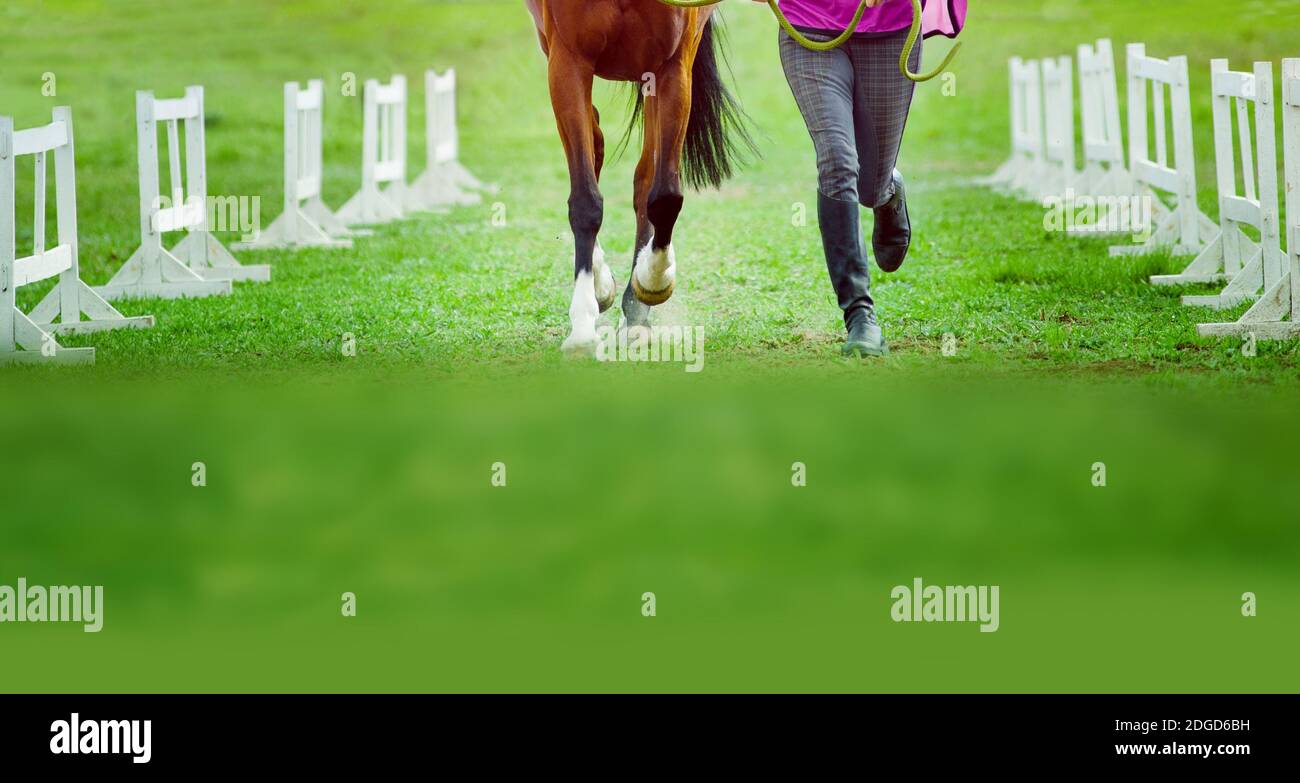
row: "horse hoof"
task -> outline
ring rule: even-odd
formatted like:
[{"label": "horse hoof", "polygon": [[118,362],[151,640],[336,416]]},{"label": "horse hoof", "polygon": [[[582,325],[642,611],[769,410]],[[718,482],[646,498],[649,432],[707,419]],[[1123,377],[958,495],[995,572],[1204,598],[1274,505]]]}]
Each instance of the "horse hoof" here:
[{"label": "horse hoof", "polygon": [[650,326],[651,308],[640,301],[635,292],[635,287],[630,280],[623,293],[621,306],[622,316],[619,327],[621,329],[631,326]]},{"label": "horse hoof", "polygon": [[597,340],[595,334],[581,336],[574,334],[568,337],[562,344],[561,348],[565,357],[571,359],[581,359],[594,358],[596,354]]},{"label": "horse hoof", "polygon": [[594,291],[597,301],[599,312],[603,313],[614,305],[617,298],[617,283],[607,267],[600,270],[596,277]]},{"label": "horse hoof", "polygon": [[643,289],[640,284],[635,275],[633,275],[632,283],[633,289],[637,299],[644,304],[654,306],[662,304],[670,299],[675,289],[675,280],[670,278],[667,287],[659,291],[650,292]]},{"label": "horse hoof", "polygon": [[594,295],[597,302],[599,312],[603,313],[613,305],[617,297],[617,284],[605,260],[605,254],[598,241],[593,250],[593,279]]}]

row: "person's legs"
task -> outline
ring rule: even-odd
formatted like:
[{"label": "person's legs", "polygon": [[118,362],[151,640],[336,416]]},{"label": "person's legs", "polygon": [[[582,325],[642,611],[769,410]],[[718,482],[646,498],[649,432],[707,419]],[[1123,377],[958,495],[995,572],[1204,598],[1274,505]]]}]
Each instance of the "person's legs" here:
[{"label": "person's legs", "polygon": [[842,49],[814,53],[781,32],[780,47],[783,69],[815,145],[819,174],[818,216],[828,270],[849,335],[844,352],[880,354],[886,350],[875,320],[874,303],[870,295],[870,278],[862,239],[858,213],[860,166],[853,116],[854,94],[858,87],[848,53]]},{"label": "person's legs", "polygon": [[[857,89],[854,94],[855,139],[861,163],[859,189],[862,206],[873,208],[881,206],[888,201],[893,192],[892,176],[895,168],[916,84],[902,74],[899,62],[908,31],[901,31],[888,36],[852,39],[843,46],[853,66]],[[919,68],[922,47],[919,40],[909,61],[912,69]]]},{"label": "person's legs", "polygon": [[[902,180],[895,168],[916,84],[901,74],[899,62],[906,39],[906,30],[885,37],[852,39],[845,46],[853,65],[858,89],[855,93],[854,114],[856,141],[861,167],[858,187],[861,204],[874,210],[873,248],[877,263],[885,271],[894,271],[903,263],[910,242],[911,231]],[[919,41],[909,60],[909,67],[914,71],[920,66],[922,47]]]},{"label": "person's legs", "polygon": [[855,84],[855,75],[848,52],[843,47],[822,53],[808,50],[780,31],[780,53],[784,72],[814,144],[819,175],[819,192],[828,197],[841,200],[856,200],[860,173],[853,115]]}]

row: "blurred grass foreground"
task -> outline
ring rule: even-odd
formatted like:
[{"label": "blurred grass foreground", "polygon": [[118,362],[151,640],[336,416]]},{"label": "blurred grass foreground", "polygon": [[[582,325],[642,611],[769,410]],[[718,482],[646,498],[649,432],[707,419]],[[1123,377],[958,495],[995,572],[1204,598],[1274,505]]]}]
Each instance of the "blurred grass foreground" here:
[{"label": "blurred grass foreground", "polygon": [[[767,373],[575,366],[544,374],[501,372],[469,379],[359,372],[291,381],[115,381],[92,390],[50,381],[21,402],[6,388],[8,417],[0,462],[5,478],[0,583],[104,585],[104,630],[90,635],[76,625],[0,624],[0,690],[1028,690],[1295,690],[1300,536],[1288,492],[1300,419],[1261,414],[1284,406],[1277,389],[1240,389],[1221,397],[1175,393],[1141,383],[1025,383],[945,377],[867,380],[854,368]],[[1002,617],[996,634],[962,624],[900,624],[890,619],[891,589],[919,577],[934,585],[999,585]],[[1242,616],[1242,597],[1258,595],[1258,615]],[[343,593],[355,596],[356,616],[341,612]],[[655,595],[655,616],[643,615],[645,593]]]}]

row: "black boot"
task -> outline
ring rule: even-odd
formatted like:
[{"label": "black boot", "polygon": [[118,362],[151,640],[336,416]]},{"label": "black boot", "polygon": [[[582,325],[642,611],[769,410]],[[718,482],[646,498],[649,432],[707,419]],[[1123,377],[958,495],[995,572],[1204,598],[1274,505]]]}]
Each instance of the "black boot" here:
[{"label": "black boot", "polygon": [[846,324],[848,335],[841,351],[844,356],[887,356],[888,346],[884,340],[882,332],[876,321],[874,310],[866,309],[859,309],[852,314]]},{"label": "black boot", "polygon": [[883,356],[888,352],[880,330],[875,320],[874,303],[870,295],[870,277],[861,235],[858,201],[843,201],[831,198],[819,193],[818,208],[819,221],[828,271],[839,305],[843,312],[848,338],[842,350],[845,355],[860,355]]},{"label": "black boot", "polygon": [[874,208],[873,247],[876,263],[883,272],[895,272],[902,264],[910,247],[911,231],[910,220],[906,202],[904,183],[900,173],[896,169],[893,174],[894,194],[884,205]]}]

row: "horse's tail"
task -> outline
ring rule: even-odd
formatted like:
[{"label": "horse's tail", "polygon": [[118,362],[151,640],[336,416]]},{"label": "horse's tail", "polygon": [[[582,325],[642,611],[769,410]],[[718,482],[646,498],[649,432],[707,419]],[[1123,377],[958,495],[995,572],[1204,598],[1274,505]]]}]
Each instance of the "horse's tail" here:
[{"label": "horse's tail", "polygon": [[757,154],[757,150],[747,130],[746,117],[741,107],[726,87],[720,65],[725,63],[725,41],[721,29],[715,24],[716,16],[710,16],[705,25],[693,65],[691,110],[688,122],[683,160],[683,175],[688,185],[698,190],[707,187],[717,188],[733,174],[733,161],[741,163],[747,154]]},{"label": "horse's tail", "polygon": [[[757,156],[757,149],[747,130],[747,117],[724,83],[720,62],[725,64],[725,47],[721,29],[715,26],[716,16],[711,16],[706,23],[693,65],[692,80],[692,103],[684,146],[683,163],[683,177],[691,188],[718,187],[733,174],[733,160],[738,162],[748,155]],[[642,83],[633,83],[629,124],[618,148],[620,154],[643,117],[644,95]]]}]

